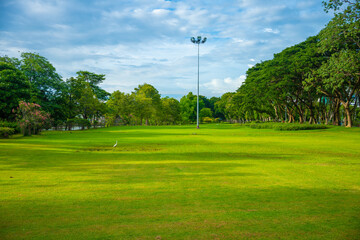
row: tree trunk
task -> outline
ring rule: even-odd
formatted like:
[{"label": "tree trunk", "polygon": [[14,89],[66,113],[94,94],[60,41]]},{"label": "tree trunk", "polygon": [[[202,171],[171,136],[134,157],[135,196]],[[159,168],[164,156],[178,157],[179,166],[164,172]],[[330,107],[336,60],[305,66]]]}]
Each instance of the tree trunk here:
[{"label": "tree trunk", "polygon": [[338,126],[339,126],[340,118],[340,101],[337,99],[335,99],[334,106],[333,125]]},{"label": "tree trunk", "polygon": [[352,121],[350,108],[349,103],[348,101],[344,106],[346,117],[346,127],[347,127],[351,128],[352,126]]},{"label": "tree trunk", "polygon": [[299,111],[299,123],[302,124],[304,123],[304,118],[303,113]]},{"label": "tree trunk", "polygon": [[310,109],[309,107],[310,115],[309,124],[315,124],[316,122],[313,109],[312,106]]},{"label": "tree trunk", "polygon": [[290,111],[288,114],[289,118],[288,123],[293,123],[294,121],[294,117],[292,113]]},{"label": "tree trunk", "polygon": [[273,106],[274,108],[276,119],[278,119],[278,111],[276,106],[275,105]]}]

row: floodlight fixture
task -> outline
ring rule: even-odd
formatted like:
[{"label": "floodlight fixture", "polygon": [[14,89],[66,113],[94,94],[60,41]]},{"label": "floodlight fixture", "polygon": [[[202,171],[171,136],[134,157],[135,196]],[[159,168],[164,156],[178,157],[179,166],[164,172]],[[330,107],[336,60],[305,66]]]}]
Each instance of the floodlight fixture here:
[{"label": "floodlight fixture", "polygon": [[204,44],[208,38],[204,37],[203,40],[201,36],[198,36],[196,40],[195,37],[191,37],[191,42],[198,45],[198,71],[197,88],[197,128],[199,128],[199,48],[200,44]]}]

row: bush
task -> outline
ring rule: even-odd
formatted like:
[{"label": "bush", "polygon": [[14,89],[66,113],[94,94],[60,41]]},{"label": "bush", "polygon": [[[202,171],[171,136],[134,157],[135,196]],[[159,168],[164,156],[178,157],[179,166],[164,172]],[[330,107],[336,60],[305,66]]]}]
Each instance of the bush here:
[{"label": "bush", "polygon": [[76,118],[71,118],[73,119],[68,119],[66,123],[68,127],[69,130],[71,130],[71,128],[77,125],[78,126],[82,128],[83,130],[85,127],[90,128],[91,126],[91,124],[89,120],[88,119]]},{"label": "bush", "polygon": [[87,119],[78,118],[77,120],[77,124],[83,128],[83,130],[86,126],[88,129],[91,128],[91,124],[89,120]]},{"label": "bush", "polygon": [[209,123],[213,122],[213,119],[209,117],[203,117],[202,120],[204,123]]},{"label": "bush", "polygon": [[273,128],[276,130],[283,131],[289,131],[306,130],[325,129],[329,128],[325,125],[315,124],[279,124]]},{"label": "bush", "polygon": [[15,133],[15,129],[13,128],[4,127],[0,127],[0,137],[3,138],[7,138]]},{"label": "bush", "polygon": [[250,128],[259,129],[272,129],[280,131],[290,131],[307,130],[322,129],[326,129],[329,127],[325,125],[313,124],[307,124],[289,123],[252,123],[248,125]]},{"label": "bush", "polygon": [[258,129],[271,129],[275,128],[276,123],[253,123],[253,122],[249,124],[245,124],[251,128]]},{"label": "bush", "polygon": [[47,129],[51,127],[50,120],[50,114],[41,110],[41,106],[35,103],[28,103],[20,100],[18,109],[12,111],[16,114],[18,123],[24,136],[35,134],[40,134],[41,130],[45,127]]},{"label": "bush", "polygon": [[0,121],[0,127],[13,128],[15,131],[15,133],[20,133],[20,128],[18,124],[19,123],[14,122],[2,121]]}]

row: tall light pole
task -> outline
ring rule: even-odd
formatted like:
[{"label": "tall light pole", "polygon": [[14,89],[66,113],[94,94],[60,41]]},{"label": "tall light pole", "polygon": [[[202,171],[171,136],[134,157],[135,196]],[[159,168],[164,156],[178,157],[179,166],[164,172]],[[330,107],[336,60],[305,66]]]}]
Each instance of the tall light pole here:
[{"label": "tall light pole", "polygon": [[204,37],[203,40],[201,36],[198,36],[196,40],[195,37],[193,37],[191,38],[191,42],[198,45],[198,71],[197,88],[197,128],[199,128],[199,48],[200,44],[204,44],[208,38]]}]

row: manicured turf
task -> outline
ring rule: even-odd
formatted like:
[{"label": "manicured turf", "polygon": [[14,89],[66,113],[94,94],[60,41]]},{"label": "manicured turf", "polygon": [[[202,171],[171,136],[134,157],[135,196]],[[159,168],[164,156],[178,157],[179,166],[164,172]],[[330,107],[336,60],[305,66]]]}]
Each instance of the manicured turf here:
[{"label": "manicured turf", "polygon": [[[39,136],[0,139],[0,239],[226,239],[360,239],[360,129],[330,128],[332,129],[291,132],[281,132],[268,129],[252,129],[235,125],[204,125],[198,130],[191,126],[153,127],[117,127],[84,131],[62,132],[47,132]],[[117,139],[119,146],[115,149],[111,148]]]}]

